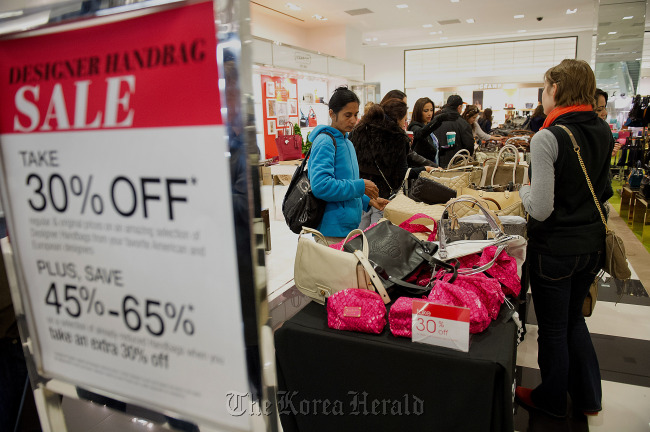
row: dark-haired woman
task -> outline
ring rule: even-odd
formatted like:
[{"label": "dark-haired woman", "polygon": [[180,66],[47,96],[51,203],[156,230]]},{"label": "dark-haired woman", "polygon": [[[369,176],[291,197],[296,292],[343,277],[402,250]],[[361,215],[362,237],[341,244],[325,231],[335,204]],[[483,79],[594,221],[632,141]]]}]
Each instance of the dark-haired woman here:
[{"label": "dark-haired woman", "polygon": [[340,87],[335,90],[328,104],[331,126],[319,125],[310,134],[312,145],[308,166],[308,174],[314,195],[327,202],[323,218],[317,229],[325,236],[330,243],[335,243],[343,239],[352,230],[359,226],[362,212],[368,210],[370,205],[382,210],[389,201],[378,197],[378,188],[372,181],[360,178],[358,162],[353,144],[347,138],[347,134],[353,129],[357,122],[360,102],[355,93],[345,87]]},{"label": "dark-haired woman", "polygon": [[492,124],[493,118],[492,113],[492,109],[488,108],[486,108],[481,114],[477,121],[479,125],[483,131],[484,132],[489,134],[492,128]]},{"label": "dark-haired woman", "polygon": [[[353,138],[359,165],[360,177],[371,181],[378,186],[380,199],[388,199],[400,188],[408,168],[407,157],[410,150],[410,140],[404,130],[407,113],[407,105],[401,99],[393,98],[372,107],[365,114],[355,129]],[[363,214],[359,228],[363,230],[383,217],[383,208],[373,207]],[[416,178],[419,173],[424,170],[430,171],[432,166],[424,166],[411,169],[410,178]]]},{"label": "dark-haired woman", "polygon": [[537,133],[542,126],[546,118],[546,116],[544,112],[544,108],[542,104],[539,104],[534,111],[529,124],[530,130]]},{"label": "dark-haired woman", "polygon": [[433,133],[442,123],[446,117],[438,117],[432,121],[435,108],[433,101],[426,97],[417,100],[414,106],[411,121],[408,126],[408,130],[414,132],[413,139],[412,150],[418,154],[434,162],[434,166],[438,167],[438,141]]}]

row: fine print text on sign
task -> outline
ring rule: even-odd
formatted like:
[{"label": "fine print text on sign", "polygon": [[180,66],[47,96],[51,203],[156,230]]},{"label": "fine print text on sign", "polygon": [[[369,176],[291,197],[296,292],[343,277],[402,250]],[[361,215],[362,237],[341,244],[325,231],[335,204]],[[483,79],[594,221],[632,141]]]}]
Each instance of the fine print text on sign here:
[{"label": "fine print text on sign", "polygon": [[249,420],[228,414],[226,396],[229,391],[248,392],[238,280],[230,180],[220,102],[213,4],[202,2],[108,23],[43,35],[0,41],[0,92],[5,108],[0,114],[0,140],[6,189],[5,210],[10,215],[11,238],[25,278],[33,334],[39,350],[42,373],[231,427],[247,429]]},{"label": "fine print text on sign", "polygon": [[421,300],[414,300],[412,306],[412,338],[413,342],[425,343],[438,346],[446,347],[466,352],[469,350],[469,309],[453,306],[440,305]]}]

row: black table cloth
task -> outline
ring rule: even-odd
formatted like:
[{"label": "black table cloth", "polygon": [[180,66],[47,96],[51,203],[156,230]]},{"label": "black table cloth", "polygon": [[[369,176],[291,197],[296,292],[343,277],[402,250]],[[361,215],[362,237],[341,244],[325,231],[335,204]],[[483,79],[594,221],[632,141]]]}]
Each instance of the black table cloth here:
[{"label": "black table cloth", "polygon": [[333,330],[327,327],[327,314],[324,306],[312,302],[275,332],[278,381],[278,408],[284,432],[349,431],[513,431],[513,389],[517,328],[512,320],[505,321],[506,306],[502,307],[501,314],[483,333],[471,336],[469,353],[412,342],[408,339],[393,337],[387,325],[380,335]]}]

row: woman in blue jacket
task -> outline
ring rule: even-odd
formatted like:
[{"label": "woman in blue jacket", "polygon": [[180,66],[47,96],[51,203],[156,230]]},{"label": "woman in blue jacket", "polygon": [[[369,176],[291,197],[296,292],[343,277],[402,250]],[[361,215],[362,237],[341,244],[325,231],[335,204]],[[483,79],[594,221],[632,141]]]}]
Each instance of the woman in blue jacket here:
[{"label": "woman in blue jacket", "polygon": [[317,229],[325,236],[330,243],[339,241],[360,224],[362,211],[368,211],[369,205],[382,210],[389,201],[378,197],[378,188],[372,181],[360,179],[358,162],[353,144],[348,140],[347,135],[357,123],[360,102],[355,93],[345,87],[339,87],[334,92],[328,104],[331,126],[318,125],[310,134],[312,145],[308,166],[308,174],[314,196],[327,202],[323,218]]}]

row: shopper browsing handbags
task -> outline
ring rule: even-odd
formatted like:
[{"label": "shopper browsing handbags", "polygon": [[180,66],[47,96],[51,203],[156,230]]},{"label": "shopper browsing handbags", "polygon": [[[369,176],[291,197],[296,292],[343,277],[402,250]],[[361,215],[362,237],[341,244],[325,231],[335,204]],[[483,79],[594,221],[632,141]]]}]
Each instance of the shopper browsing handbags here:
[{"label": "shopper browsing handbags", "polygon": [[378,197],[378,187],[371,181],[360,178],[358,162],[353,144],[346,138],[357,122],[359,107],[359,100],[355,93],[345,87],[339,87],[334,92],[329,102],[329,114],[332,126],[319,125],[309,134],[312,142],[311,154],[308,163],[308,174],[313,195],[327,202],[322,220],[317,228],[331,244],[340,241],[352,230],[359,226],[362,212],[372,205],[382,209],[387,204],[387,200]]},{"label": "shopper browsing handbags", "polygon": [[569,134],[560,126],[565,126],[574,135],[596,196],[600,203],[607,201],[612,195],[609,173],[609,162],[613,141],[608,125],[600,119],[593,109],[595,86],[595,76],[588,63],[580,60],[563,60],[560,64],[548,70],[544,77],[545,86],[542,95],[542,103],[547,116],[542,128],[531,140],[531,184],[521,188],[520,194],[524,207],[529,214],[527,259],[529,267],[533,301],[538,322],[538,362],[543,382],[533,390],[517,387],[516,398],[522,405],[539,410],[556,417],[565,417],[567,410],[567,393],[571,396],[573,408],[588,415],[597,414],[601,409],[602,390],[598,360],[582,312],[582,306],[591,284],[604,263],[605,229]]},{"label": "shopper browsing handbags", "polygon": [[[357,155],[361,177],[371,181],[378,186],[380,199],[387,203],[389,198],[400,189],[408,168],[407,157],[410,147],[410,140],[404,130],[407,113],[407,105],[402,100],[394,98],[371,107],[354,130],[353,139]],[[363,230],[383,217],[384,205],[374,206],[364,213],[359,228]],[[415,179],[422,170],[430,171],[433,167],[428,166],[411,169],[409,176]]]},{"label": "shopper browsing handbags", "polygon": [[473,137],[474,138],[478,137],[482,140],[495,140],[500,137],[490,135],[482,130],[477,121],[480,112],[479,108],[475,105],[468,105],[462,115],[463,118],[467,121],[471,128]]},{"label": "shopper browsing handbags", "polygon": [[438,141],[433,131],[439,127],[446,118],[446,116],[439,116],[432,122],[435,106],[432,100],[425,97],[417,100],[414,106],[411,121],[408,126],[408,130],[414,133],[413,138],[412,149],[418,154],[434,162],[438,167]]},{"label": "shopper browsing handbags", "polygon": [[[442,109],[440,115],[446,112],[449,116],[434,133],[439,143],[439,166],[446,167],[453,156],[456,152],[462,149],[467,149],[472,155],[474,151],[474,141],[471,128],[468,122],[464,120],[461,116],[463,101],[459,95],[452,95],[447,99],[447,103]],[[451,137],[448,139],[448,132]]]}]

